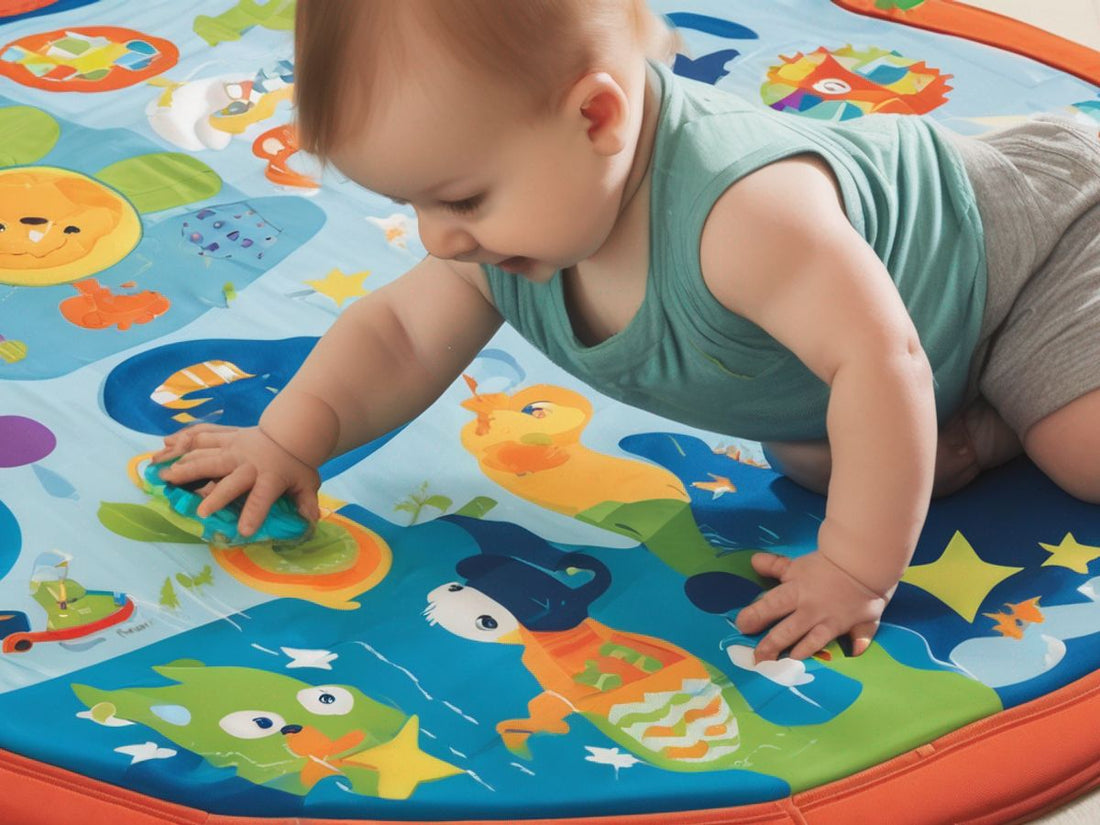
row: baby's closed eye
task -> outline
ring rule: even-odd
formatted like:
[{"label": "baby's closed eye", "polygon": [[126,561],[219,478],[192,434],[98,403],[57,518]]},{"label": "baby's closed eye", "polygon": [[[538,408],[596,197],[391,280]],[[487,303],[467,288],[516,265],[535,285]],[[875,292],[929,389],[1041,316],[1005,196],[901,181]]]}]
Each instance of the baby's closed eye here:
[{"label": "baby's closed eye", "polygon": [[484,195],[478,195],[456,201],[442,201],[441,204],[450,211],[457,214],[469,214],[477,210],[484,200]]}]

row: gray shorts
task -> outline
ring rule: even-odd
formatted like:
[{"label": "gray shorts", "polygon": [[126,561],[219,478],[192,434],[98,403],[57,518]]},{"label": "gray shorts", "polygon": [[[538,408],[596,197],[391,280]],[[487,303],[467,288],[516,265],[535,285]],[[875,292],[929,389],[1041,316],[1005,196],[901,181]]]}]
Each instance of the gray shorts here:
[{"label": "gray shorts", "polygon": [[1100,139],[1095,131],[1064,119],[1045,116],[1005,130],[972,138],[954,136],[975,191],[986,235],[989,283],[980,341],[971,372],[971,397],[982,394],[1020,436],[1042,418],[1100,386]]}]

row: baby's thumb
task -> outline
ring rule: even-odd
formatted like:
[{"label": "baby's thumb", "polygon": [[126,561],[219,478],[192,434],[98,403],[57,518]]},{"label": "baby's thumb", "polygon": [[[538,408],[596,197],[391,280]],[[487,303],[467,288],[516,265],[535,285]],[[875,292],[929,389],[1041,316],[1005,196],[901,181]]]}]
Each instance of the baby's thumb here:
[{"label": "baby's thumb", "polygon": [[299,514],[304,518],[312,522],[317,522],[320,518],[320,509],[316,492],[308,490],[303,490],[295,493],[294,498],[297,505]]}]

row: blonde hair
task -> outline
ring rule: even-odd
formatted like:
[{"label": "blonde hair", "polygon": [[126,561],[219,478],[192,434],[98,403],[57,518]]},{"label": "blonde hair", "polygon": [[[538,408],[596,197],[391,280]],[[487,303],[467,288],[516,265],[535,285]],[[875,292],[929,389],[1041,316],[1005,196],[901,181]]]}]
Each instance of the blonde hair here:
[{"label": "blonde hair", "polygon": [[370,96],[384,61],[411,58],[402,49],[401,34],[409,23],[408,13],[455,58],[465,65],[529,91],[535,113],[549,111],[571,84],[595,67],[626,31],[648,56],[669,61],[677,43],[664,23],[649,11],[644,0],[298,0],[295,25],[295,104],[299,147],[325,160],[347,135],[351,124],[367,117]]}]

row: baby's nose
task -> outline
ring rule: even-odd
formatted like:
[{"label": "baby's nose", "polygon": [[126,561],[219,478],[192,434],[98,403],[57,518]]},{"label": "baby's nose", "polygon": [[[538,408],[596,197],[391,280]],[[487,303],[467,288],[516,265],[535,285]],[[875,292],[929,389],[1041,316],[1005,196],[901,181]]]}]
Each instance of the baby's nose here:
[{"label": "baby's nose", "polygon": [[419,221],[419,230],[422,242],[429,253],[436,258],[451,260],[460,260],[472,258],[480,248],[477,242],[469,233],[445,220],[430,219],[426,220],[422,216]]}]

